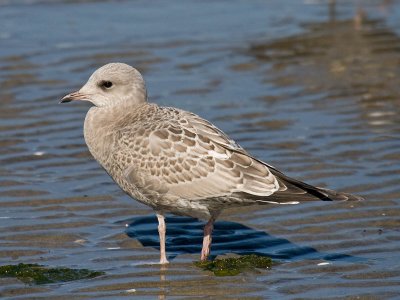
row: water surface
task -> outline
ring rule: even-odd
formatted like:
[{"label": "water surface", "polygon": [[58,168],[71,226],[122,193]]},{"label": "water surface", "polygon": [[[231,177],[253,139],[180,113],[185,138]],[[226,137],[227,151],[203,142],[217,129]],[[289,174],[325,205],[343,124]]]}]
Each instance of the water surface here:
[{"label": "water surface", "polygon": [[[400,297],[400,158],[399,119],[400,5],[394,1],[369,2],[359,6],[350,1],[334,5],[332,1],[238,1],[225,1],[150,1],[0,1],[0,226],[0,264],[35,263],[57,267],[84,268],[107,272],[103,277],[54,285],[28,286],[14,279],[0,279],[0,297],[7,299],[83,299],[87,298],[190,299],[198,298],[229,299],[342,299],[346,297],[362,299],[392,299]],[[167,225],[167,249],[172,263],[166,268],[158,266],[158,240],[155,217],[151,210],[124,195],[91,157],[84,143],[82,132],[83,119],[88,109],[86,105],[58,105],[58,99],[79,87],[98,66],[112,61],[122,61],[136,66],[145,75],[151,101],[192,111],[212,121],[253,154],[293,176],[313,184],[362,195],[367,200],[359,203],[334,203],[318,202],[295,206],[270,206],[228,210],[217,223],[212,254],[217,255],[256,253],[273,257],[278,262],[271,270],[250,272],[233,277],[216,277],[193,266],[199,255],[202,223],[196,220],[170,216]]]}]

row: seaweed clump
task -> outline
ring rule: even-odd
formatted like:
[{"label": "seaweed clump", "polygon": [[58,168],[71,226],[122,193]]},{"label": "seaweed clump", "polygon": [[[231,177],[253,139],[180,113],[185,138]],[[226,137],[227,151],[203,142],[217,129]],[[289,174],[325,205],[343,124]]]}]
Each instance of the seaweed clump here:
[{"label": "seaweed clump", "polygon": [[244,255],[239,257],[233,257],[221,259],[216,259],[212,261],[202,261],[193,263],[198,267],[204,270],[211,271],[217,276],[234,276],[239,274],[244,271],[253,269],[257,268],[262,269],[267,269],[271,268],[272,264],[271,258],[252,254],[248,255]]},{"label": "seaweed clump", "polygon": [[43,284],[65,282],[83,279],[87,279],[96,277],[105,274],[104,272],[96,271],[85,269],[55,268],[51,268],[44,266],[36,264],[27,264],[21,263],[17,265],[6,265],[0,266],[0,277],[12,277],[17,278],[23,282],[29,284]]}]

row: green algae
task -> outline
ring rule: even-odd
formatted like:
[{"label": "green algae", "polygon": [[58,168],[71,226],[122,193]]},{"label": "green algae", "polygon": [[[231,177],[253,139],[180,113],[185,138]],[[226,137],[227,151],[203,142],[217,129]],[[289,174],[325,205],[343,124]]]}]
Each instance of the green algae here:
[{"label": "green algae", "polygon": [[102,272],[85,269],[55,268],[52,268],[36,264],[27,264],[21,263],[17,265],[6,265],[0,266],[0,277],[12,277],[17,278],[23,282],[29,284],[41,284],[56,283],[72,281],[76,280],[93,278],[102,275],[106,273]]},{"label": "green algae", "polygon": [[217,276],[234,276],[239,274],[244,271],[251,270],[256,268],[263,269],[267,269],[271,268],[272,264],[271,258],[252,254],[250,255],[245,255],[238,257],[233,257],[221,259],[216,259],[212,261],[205,261],[195,262],[194,264],[201,269],[213,272]]}]

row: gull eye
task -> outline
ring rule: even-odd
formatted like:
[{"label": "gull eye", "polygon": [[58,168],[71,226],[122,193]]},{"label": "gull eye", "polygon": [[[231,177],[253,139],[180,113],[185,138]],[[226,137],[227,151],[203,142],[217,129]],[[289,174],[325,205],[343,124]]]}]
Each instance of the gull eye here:
[{"label": "gull eye", "polygon": [[107,89],[110,89],[113,85],[114,84],[110,81],[103,81],[101,84],[101,86]]}]

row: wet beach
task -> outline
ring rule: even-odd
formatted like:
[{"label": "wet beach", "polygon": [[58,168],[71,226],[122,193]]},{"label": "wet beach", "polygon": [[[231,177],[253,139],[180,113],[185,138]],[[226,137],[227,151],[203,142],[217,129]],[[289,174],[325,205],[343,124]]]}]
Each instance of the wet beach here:
[{"label": "wet beach", "polygon": [[[268,299],[391,299],[400,298],[400,44],[400,3],[395,1],[338,2],[330,1],[186,1],[184,6],[181,1],[22,1],[0,1],[0,234],[0,264],[36,263],[54,267],[83,268],[106,273],[102,276],[59,284],[27,285],[14,278],[0,278],[0,298],[9,299]],[[112,61],[120,61],[138,67],[146,80],[150,101],[191,111],[213,122],[252,154],[294,177],[312,184],[363,196],[364,202],[316,202],[299,205],[259,206],[227,210],[217,221],[211,254],[222,256],[254,253],[271,257],[275,263],[271,269],[250,271],[234,276],[220,277],[196,267],[192,262],[199,260],[203,221],[170,215],[167,219],[167,250],[171,264],[165,267],[159,266],[157,220],[152,210],[126,196],[92,158],[84,142],[82,128],[88,104],[58,105],[59,99],[82,85],[97,67]]]}]

